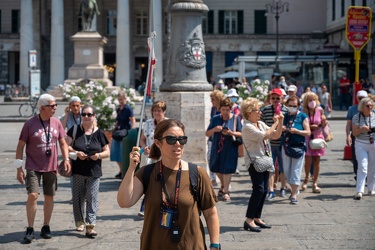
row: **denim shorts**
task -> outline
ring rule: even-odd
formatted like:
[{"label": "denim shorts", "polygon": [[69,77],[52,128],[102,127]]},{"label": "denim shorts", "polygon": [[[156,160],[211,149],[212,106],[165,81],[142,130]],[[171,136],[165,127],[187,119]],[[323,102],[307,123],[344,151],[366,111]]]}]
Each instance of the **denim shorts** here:
[{"label": "denim shorts", "polygon": [[31,170],[27,170],[25,184],[26,182],[26,189],[28,192],[28,194],[32,193],[36,193],[40,194],[39,192],[39,188],[41,179],[44,179],[42,180],[43,188],[43,194],[45,195],[54,196],[57,189],[57,175],[56,171],[48,172],[40,172]]}]

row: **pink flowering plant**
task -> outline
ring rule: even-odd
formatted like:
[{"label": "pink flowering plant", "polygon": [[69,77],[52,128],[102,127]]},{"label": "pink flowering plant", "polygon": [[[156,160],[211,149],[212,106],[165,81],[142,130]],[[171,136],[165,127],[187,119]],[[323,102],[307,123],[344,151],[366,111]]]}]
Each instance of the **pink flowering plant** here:
[{"label": "pink flowering plant", "polygon": [[79,83],[64,83],[64,85],[60,85],[61,90],[62,88],[64,98],[68,100],[73,96],[78,96],[81,100],[83,104],[89,104],[95,107],[96,111],[97,126],[102,129],[110,131],[114,129],[115,124],[117,115],[116,109],[119,104],[117,98],[118,92],[122,90],[126,92],[128,96],[128,100],[127,101],[130,106],[134,107],[134,103],[133,100],[135,96],[135,90],[130,88],[115,88],[112,90],[106,89],[106,85],[101,82],[90,81],[87,83],[83,82]]}]

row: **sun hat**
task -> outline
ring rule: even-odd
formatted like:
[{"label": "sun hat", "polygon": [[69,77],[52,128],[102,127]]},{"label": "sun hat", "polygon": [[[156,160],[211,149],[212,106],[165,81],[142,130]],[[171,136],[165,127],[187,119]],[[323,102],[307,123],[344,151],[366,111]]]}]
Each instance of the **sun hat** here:
[{"label": "sun hat", "polygon": [[238,97],[239,95],[237,93],[236,89],[232,88],[233,89],[229,89],[226,95],[226,97],[234,97],[232,96]]}]

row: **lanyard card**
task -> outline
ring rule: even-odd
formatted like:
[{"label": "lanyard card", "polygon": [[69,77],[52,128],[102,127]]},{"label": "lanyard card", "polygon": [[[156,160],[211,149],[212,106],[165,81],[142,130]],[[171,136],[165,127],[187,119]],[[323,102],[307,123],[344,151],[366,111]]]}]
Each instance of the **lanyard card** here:
[{"label": "lanyard card", "polygon": [[160,227],[170,229],[172,224],[173,216],[173,210],[172,210],[168,208],[164,208],[161,210],[160,223]]}]

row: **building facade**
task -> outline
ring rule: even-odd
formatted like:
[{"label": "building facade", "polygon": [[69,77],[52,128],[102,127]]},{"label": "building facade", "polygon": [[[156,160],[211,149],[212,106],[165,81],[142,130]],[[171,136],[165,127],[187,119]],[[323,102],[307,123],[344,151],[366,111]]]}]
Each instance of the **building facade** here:
[{"label": "building facade", "polygon": [[[329,55],[335,58],[339,70],[347,72],[349,78],[354,80],[354,71],[353,50],[348,44],[345,38],[345,17],[347,8],[352,5],[369,6],[374,10],[374,2],[369,0],[290,0],[277,2],[288,4],[277,10],[266,7],[276,3],[272,0],[259,1],[255,0],[204,0],[210,10],[202,16],[202,26],[207,62],[207,78],[221,74],[228,70],[235,69],[235,58],[239,56],[290,56]],[[73,45],[69,38],[82,29],[81,19],[77,15],[81,0],[1,0],[0,5],[0,61],[1,65],[0,84],[11,84],[19,82],[28,87],[28,73],[27,54],[29,50],[36,50],[38,54],[37,68],[41,69],[41,84],[43,89],[60,84],[67,78],[68,69],[74,64]],[[151,31],[157,31],[155,52],[158,61],[156,71],[156,85],[159,86],[163,80],[163,66],[167,64],[168,47],[173,39],[173,34],[169,34],[172,21],[168,11],[168,6],[174,0],[109,0],[97,0],[100,12],[94,23],[97,32],[109,40],[104,49],[104,63],[109,72],[110,78],[116,85],[137,86],[146,80],[147,70],[147,39]],[[330,72],[328,63],[303,63],[297,62],[279,66],[279,73],[307,82],[314,79],[318,83],[327,81]],[[373,64],[375,47],[373,39],[362,51],[361,58],[360,77],[370,77],[375,71]],[[274,68],[274,62],[264,62],[249,64],[249,72],[263,67]]]}]

